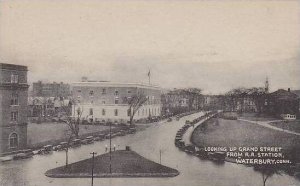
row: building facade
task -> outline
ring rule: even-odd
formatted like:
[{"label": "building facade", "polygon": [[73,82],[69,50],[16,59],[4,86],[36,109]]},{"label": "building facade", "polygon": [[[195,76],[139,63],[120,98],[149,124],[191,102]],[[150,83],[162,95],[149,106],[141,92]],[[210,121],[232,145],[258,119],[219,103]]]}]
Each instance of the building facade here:
[{"label": "building facade", "polygon": [[290,91],[290,89],[287,90],[281,89],[278,90],[269,94],[266,103],[266,109],[267,113],[275,116],[279,117],[284,114],[297,115],[299,115],[299,99],[298,95]]},{"label": "building facade", "polygon": [[64,84],[63,82],[59,83],[54,82],[52,83],[43,83],[42,81],[38,81],[38,82],[33,83],[33,88],[32,92],[34,97],[66,97],[70,96],[70,85],[68,84]]},{"label": "building facade", "polygon": [[27,67],[18,65],[0,63],[0,154],[16,151],[26,148],[27,140],[27,108],[28,90],[29,86],[27,83]]},{"label": "building facade", "polygon": [[81,119],[92,121],[105,121],[120,122],[124,123],[129,121],[130,117],[129,106],[127,100],[136,95],[140,93],[146,96],[147,100],[138,110],[134,116],[134,120],[137,120],[155,116],[161,116],[161,89],[157,86],[134,83],[123,83],[101,82],[91,82],[85,81],[85,82],[72,83],[72,96],[75,101],[75,105],[73,105],[72,111],[72,115],[75,116],[79,108],[81,112]]},{"label": "building facade", "polygon": [[181,113],[189,111],[196,110],[200,109],[203,101],[204,99],[202,95],[200,93],[200,89],[198,92],[198,89],[191,88],[189,89],[176,89],[163,94],[162,99],[163,107],[163,111],[164,115],[172,115]]}]

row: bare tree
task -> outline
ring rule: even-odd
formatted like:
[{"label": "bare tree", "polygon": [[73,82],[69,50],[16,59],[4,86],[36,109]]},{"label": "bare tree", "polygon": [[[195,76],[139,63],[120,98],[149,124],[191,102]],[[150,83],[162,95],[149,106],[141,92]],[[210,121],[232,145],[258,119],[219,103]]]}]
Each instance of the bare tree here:
[{"label": "bare tree", "polygon": [[275,174],[281,175],[281,173],[280,173],[278,168],[274,166],[270,165],[272,166],[260,165],[262,166],[257,166],[256,168],[262,175],[263,182],[263,186],[267,186],[266,185],[267,180]]},{"label": "bare tree", "polygon": [[64,104],[64,100],[61,100],[61,110],[66,114],[62,120],[63,122],[67,124],[68,128],[67,129],[66,134],[68,137],[67,145],[66,146],[64,150],[65,150],[66,156],[66,169],[68,165],[68,152],[70,144],[74,136],[76,140],[79,136],[79,129],[80,119],[82,115],[83,111],[84,110],[79,107],[75,110],[75,105],[74,108],[73,117],[71,114],[68,109],[68,107],[72,107],[74,105],[74,101],[71,101],[71,99],[68,105],[66,105]]},{"label": "bare tree", "polygon": [[143,94],[145,93],[139,92],[138,93],[130,97],[126,97],[124,98],[124,102],[128,104],[129,105],[128,114],[130,118],[130,122],[129,120],[131,127],[133,124],[133,119],[136,113],[141,106],[148,101],[148,98]]}]

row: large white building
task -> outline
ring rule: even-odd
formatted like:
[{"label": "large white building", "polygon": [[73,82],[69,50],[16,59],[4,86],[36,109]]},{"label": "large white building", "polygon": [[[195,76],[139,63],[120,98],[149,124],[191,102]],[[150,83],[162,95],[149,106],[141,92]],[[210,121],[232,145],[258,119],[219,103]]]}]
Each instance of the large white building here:
[{"label": "large white building", "polygon": [[86,81],[82,82],[72,83],[72,95],[76,103],[72,109],[73,116],[77,114],[77,110],[80,109],[82,113],[81,115],[81,119],[85,119],[89,121],[97,121],[128,122],[130,119],[129,104],[125,101],[133,96],[141,93],[146,96],[147,100],[139,109],[134,116],[133,120],[137,120],[150,117],[157,116],[161,116],[161,90],[158,86],[135,83],[125,83],[101,82],[95,82]]}]

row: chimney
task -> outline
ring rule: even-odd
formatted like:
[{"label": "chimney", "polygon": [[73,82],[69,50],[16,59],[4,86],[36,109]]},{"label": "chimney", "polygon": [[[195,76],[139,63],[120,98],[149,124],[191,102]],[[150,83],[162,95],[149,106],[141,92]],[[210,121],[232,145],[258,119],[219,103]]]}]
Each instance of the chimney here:
[{"label": "chimney", "polygon": [[288,88],[288,92],[290,92],[290,88]]}]

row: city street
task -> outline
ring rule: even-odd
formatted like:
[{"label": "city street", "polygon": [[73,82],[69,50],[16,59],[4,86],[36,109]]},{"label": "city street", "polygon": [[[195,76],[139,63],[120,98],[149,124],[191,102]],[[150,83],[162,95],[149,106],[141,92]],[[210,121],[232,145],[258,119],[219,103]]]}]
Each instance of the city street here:
[{"label": "city street", "polygon": [[[177,121],[174,118],[172,122],[162,122],[155,124],[143,131],[112,139],[112,145],[116,145],[117,149],[123,149],[128,146],[141,155],[153,161],[160,162],[160,149],[161,151],[161,160],[162,164],[176,169],[180,172],[179,176],[170,178],[96,178],[93,185],[129,185],[133,186],[144,185],[148,186],[161,185],[183,186],[181,185],[197,186],[201,185],[208,186],[253,186],[262,185],[262,176],[251,167],[226,162],[226,164],[218,165],[210,161],[202,160],[194,156],[186,154],[175,147],[174,142],[175,135],[178,129],[184,124],[185,120],[192,120],[203,113],[198,113],[184,117]],[[65,151],[55,152],[48,155],[36,155],[30,159],[6,162],[0,164],[0,185],[10,186],[20,185],[28,186],[51,185],[55,186],[58,185],[87,186],[91,184],[91,180],[87,178],[50,178],[43,175],[48,170],[65,164]],[[82,146],[75,149],[70,149],[69,154],[69,163],[75,162],[81,160],[91,157],[90,153],[94,151],[98,154],[105,153],[105,145],[109,144],[108,140],[100,142],[95,142],[94,144]],[[267,180],[267,185],[278,186],[286,185],[295,186],[300,184],[300,182],[294,178],[284,174],[282,175],[275,175]]]}]

